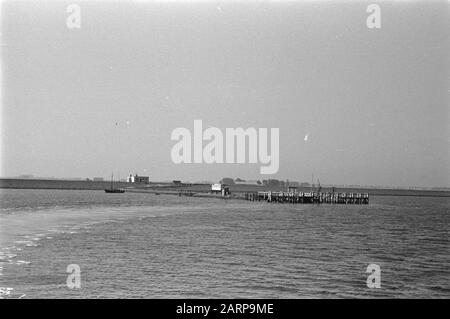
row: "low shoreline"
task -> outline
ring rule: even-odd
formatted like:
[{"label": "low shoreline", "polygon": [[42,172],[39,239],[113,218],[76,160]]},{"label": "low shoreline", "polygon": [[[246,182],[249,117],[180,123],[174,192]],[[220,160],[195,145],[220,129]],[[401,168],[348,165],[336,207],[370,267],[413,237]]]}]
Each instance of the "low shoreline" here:
[{"label": "low shoreline", "polygon": [[[103,190],[110,187],[110,182],[106,181],[63,180],[23,179],[4,178],[0,180],[0,189],[42,189],[65,190]],[[211,187],[209,184],[181,184],[165,183],[133,184],[122,182],[117,182],[113,184],[115,188],[121,188],[128,192],[136,192],[154,194],[166,194],[188,196],[218,198],[224,198],[210,193]],[[335,192],[367,193],[371,196],[402,196],[425,197],[450,197],[450,191],[440,190],[393,189],[379,188],[336,187]],[[286,191],[285,187],[281,187],[250,185],[230,185],[230,190],[232,194],[241,193],[246,193],[262,191]],[[305,187],[299,187],[298,191],[309,192],[311,188]],[[332,192],[331,187],[323,187],[321,192]]]}]

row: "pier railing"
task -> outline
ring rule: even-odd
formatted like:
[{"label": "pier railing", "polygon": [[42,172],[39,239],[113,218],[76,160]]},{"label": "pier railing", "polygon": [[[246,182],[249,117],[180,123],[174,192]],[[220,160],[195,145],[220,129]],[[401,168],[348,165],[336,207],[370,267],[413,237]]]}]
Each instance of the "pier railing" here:
[{"label": "pier railing", "polygon": [[300,203],[331,204],[357,204],[364,205],[369,204],[369,193],[339,193],[317,192],[273,192],[261,191],[259,192],[245,193],[244,197],[246,200],[255,201],[259,201],[263,200],[268,202],[287,203]]}]

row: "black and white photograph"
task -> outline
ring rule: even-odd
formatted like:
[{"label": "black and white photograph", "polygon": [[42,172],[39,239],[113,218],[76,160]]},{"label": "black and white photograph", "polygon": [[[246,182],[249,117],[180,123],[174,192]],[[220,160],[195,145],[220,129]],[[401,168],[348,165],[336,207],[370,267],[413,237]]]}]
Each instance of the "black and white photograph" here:
[{"label": "black and white photograph", "polygon": [[163,312],[172,315],[222,318],[233,315],[273,318],[283,310],[270,300],[299,299],[449,299],[450,289],[450,2],[445,0],[328,1],[322,0],[115,0],[1,0],[0,219],[0,299],[168,299],[176,301]]}]

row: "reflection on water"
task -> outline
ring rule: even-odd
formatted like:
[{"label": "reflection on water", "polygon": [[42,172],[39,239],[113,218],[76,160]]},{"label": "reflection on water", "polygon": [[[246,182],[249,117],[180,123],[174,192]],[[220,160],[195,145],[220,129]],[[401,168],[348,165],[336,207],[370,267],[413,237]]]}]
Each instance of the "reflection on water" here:
[{"label": "reflection on water", "polygon": [[[143,194],[106,194],[100,191],[22,190],[1,190],[0,219],[0,297],[67,298],[105,298],[116,297],[133,298],[186,297],[190,298],[239,297],[337,298],[348,297],[450,297],[449,216],[450,198],[373,197],[369,206],[267,204],[263,202],[232,201]],[[381,266],[381,289],[368,289],[366,268],[371,262]],[[66,285],[68,264],[78,264],[81,269],[81,289],[69,290]]]}]

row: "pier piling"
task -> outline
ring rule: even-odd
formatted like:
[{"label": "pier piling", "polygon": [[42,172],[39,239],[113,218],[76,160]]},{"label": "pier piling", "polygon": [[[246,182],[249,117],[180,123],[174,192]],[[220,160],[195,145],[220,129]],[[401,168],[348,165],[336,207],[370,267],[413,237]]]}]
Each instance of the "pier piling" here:
[{"label": "pier piling", "polygon": [[250,201],[259,201],[263,200],[269,202],[283,203],[300,204],[342,204],[365,205],[369,204],[369,193],[341,193],[303,192],[262,192],[257,192],[245,193],[244,198]]}]

